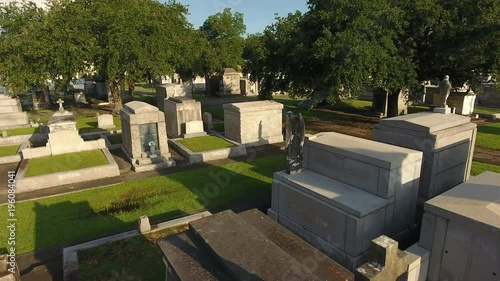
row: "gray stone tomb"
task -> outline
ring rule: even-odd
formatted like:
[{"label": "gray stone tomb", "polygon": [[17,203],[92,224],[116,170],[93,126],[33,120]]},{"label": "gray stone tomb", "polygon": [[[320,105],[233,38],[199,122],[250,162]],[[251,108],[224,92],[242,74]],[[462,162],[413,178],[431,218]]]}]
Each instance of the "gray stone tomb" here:
[{"label": "gray stone tomb", "polygon": [[185,97],[171,97],[164,100],[164,110],[167,123],[167,132],[169,137],[173,138],[177,138],[181,137],[186,138],[198,137],[207,135],[204,131],[202,118],[201,103],[193,99]]},{"label": "gray stone tomb", "polygon": [[419,245],[430,252],[430,257],[427,281],[443,281],[450,280],[473,281],[480,280],[495,281],[500,280],[500,174],[489,172],[485,172],[430,200],[425,203],[425,212],[421,230]]},{"label": "gray stone tomb", "polygon": [[[168,142],[166,131],[165,116],[159,109],[146,103],[137,101],[126,103],[121,111],[122,129],[122,149],[132,164],[135,171],[154,170],[169,167],[176,164],[171,158],[171,154],[169,153]],[[152,147],[151,142],[154,142],[154,152],[151,151]],[[159,157],[149,157],[156,154]]]},{"label": "gray stone tomb", "polygon": [[419,198],[423,202],[469,179],[477,130],[477,125],[470,122],[470,118],[453,114],[441,114],[429,112],[423,112],[382,120],[374,126],[373,135],[374,140],[421,151],[424,153],[419,192]]},{"label": "gray stone tomb", "polygon": [[0,94],[0,129],[8,129],[24,127],[28,127],[30,126],[27,113],[22,111],[19,99],[16,99],[4,94]]},{"label": "gray stone tomb", "polygon": [[224,115],[225,137],[247,146],[256,146],[266,144],[280,143],[283,142],[282,126],[283,122],[283,104],[273,101],[257,101],[253,102],[248,102],[225,104],[223,105],[224,111]]},{"label": "gray stone tomb", "polygon": [[267,211],[270,216],[315,246],[323,249],[335,260],[350,270],[354,270],[370,247],[371,240],[383,234],[392,236],[403,234],[412,226],[414,221],[422,156],[422,152],[336,133],[320,133],[320,134],[306,138],[304,149],[304,169],[300,174],[290,175],[284,172],[275,173],[273,178],[272,193],[272,207]]}]

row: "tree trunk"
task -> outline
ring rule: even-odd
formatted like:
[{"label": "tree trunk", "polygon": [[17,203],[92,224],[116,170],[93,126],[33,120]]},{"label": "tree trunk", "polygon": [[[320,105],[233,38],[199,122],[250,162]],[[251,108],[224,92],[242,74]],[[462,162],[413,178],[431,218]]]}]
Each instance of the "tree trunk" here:
[{"label": "tree trunk", "polygon": [[121,110],[123,107],[122,102],[122,98],[120,93],[119,84],[118,82],[112,81],[114,82],[110,82],[110,89],[112,96],[114,104],[113,114],[119,114]]},{"label": "tree trunk", "polygon": [[134,95],[135,89],[135,82],[132,82],[128,84],[129,91],[129,95],[132,97],[136,96]]}]

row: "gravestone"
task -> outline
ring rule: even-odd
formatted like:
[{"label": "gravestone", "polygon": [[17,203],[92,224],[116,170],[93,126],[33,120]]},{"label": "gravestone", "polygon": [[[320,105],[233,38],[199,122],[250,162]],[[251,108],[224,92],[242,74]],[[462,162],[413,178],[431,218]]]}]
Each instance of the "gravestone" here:
[{"label": "gravestone", "polygon": [[4,94],[0,94],[0,129],[8,129],[26,127],[30,126],[27,113],[22,111],[21,106],[19,100],[15,98],[11,98],[10,96]]},{"label": "gravestone", "polygon": [[201,103],[193,99],[185,97],[171,97],[164,100],[164,108],[165,118],[167,121],[167,132],[169,137],[173,138],[177,138],[181,137],[186,138],[205,136],[206,134],[203,129],[202,113],[201,108]]},{"label": "gravestone", "polygon": [[205,112],[202,117],[203,121],[204,129],[205,131],[209,131],[214,129],[213,124],[213,119],[211,114],[207,112]]},{"label": "gravestone", "polygon": [[459,280],[465,281],[486,280],[499,280],[500,270],[500,174],[489,172],[485,172],[432,199],[425,203],[425,212],[421,230],[419,245],[430,252],[430,257],[427,281]]},{"label": "gravestone", "polygon": [[273,101],[256,101],[254,102],[232,103],[223,105],[224,113],[225,137],[247,146],[256,146],[266,144],[280,143],[284,141],[282,131],[283,125],[283,104]]},{"label": "gravestone", "polygon": [[472,162],[477,130],[477,125],[470,122],[470,118],[453,114],[441,114],[430,112],[418,113],[381,120],[378,124],[374,126],[373,135],[374,140],[421,151],[424,152],[420,183],[418,192],[420,200],[423,202],[469,179]]},{"label": "gravestone", "polygon": [[211,77],[207,80],[207,84],[206,88],[209,94],[222,96],[225,95],[238,95],[242,94],[240,84],[241,75],[235,69],[231,68],[227,68],[222,72],[218,73],[218,74]]},{"label": "gravestone", "polygon": [[329,256],[350,270],[354,270],[362,260],[363,256],[370,248],[371,240],[383,234],[393,236],[407,233],[414,221],[422,156],[422,152],[336,133],[320,133],[320,134],[306,138],[304,149],[304,167],[301,173],[292,175],[282,172],[275,173],[273,178],[271,207],[268,211],[269,215],[313,245],[326,251]]},{"label": "gravestone", "polygon": [[111,114],[101,114],[97,116],[98,122],[98,128],[104,129],[108,129],[115,128],[113,117]]},{"label": "gravestone", "polygon": [[85,96],[85,94],[83,90],[77,90],[79,91],[75,91],[73,95],[76,103],[86,104],[87,102]]},{"label": "gravestone", "polygon": [[297,117],[291,112],[287,112],[286,117],[286,121],[285,125],[286,129],[285,139],[286,147],[287,173],[292,174],[300,173],[302,171],[303,163],[303,148],[305,137],[305,124],[302,115],[299,113]]},{"label": "gravestone", "polygon": [[164,106],[165,100],[167,100],[172,97],[181,97],[192,98],[192,88],[190,85],[174,84],[168,84],[164,85],[160,85],[156,87],[156,95],[157,107],[162,111],[164,111]]},{"label": "gravestone", "polygon": [[381,118],[398,116],[408,114],[408,110],[409,90],[405,89],[400,90],[392,93],[392,94],[380,88],[376,88],[373,92],[372,110],[378,113]]},{"label": "gravestone", "polygon": [[[159,109],[146,103],[137,101],[133,101],[125,104],[120,114],[122,122],[122,149],[129,160],[132,164],[135,171],[154,170],[169,167],[176,164],[171,158],[171,154],[169,152],[167,135],[166,131],[165,116]],[[151,157],[151,155],[157,155],[157,157]],[[152,152],[153,145],[155,151]]]}]

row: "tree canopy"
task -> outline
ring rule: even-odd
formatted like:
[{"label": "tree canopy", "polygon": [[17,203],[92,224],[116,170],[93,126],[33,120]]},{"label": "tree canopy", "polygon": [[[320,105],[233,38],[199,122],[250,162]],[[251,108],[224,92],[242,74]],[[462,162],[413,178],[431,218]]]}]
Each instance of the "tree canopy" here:
[{"label": "tree canopy", "polygon": [[463,0],[346,1],[342,0],[308,0],[309,10],[304,14],[297,12],[284,17],[278,17],[273,25],[267,27],[263,34],[257,34],[247,39],[245,53],[245,71],[261,82],[261,98],[270,98],[274,91],[285,91],[294,96],[321,97],[331,100],[345,94],[355,95],[365,92],[365,82],[390,92],[403,88],[415,87],[422,81],[450,75],[457,86],[466,81],[475,85],[485,73],[498,75],[500,56],[500,0],[467,1]]}]

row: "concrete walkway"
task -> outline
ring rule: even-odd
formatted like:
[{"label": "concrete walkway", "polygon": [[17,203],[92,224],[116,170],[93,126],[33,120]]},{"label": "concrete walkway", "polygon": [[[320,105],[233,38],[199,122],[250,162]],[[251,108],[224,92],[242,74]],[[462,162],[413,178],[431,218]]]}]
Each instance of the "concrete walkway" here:
[{"label": "concrete walkway", "polygon": [[[17,194],[16,198],[18,202],[29,200],[34,200],[45,197],[51,197],[79,191],[113,185],[133,180],[145,179],[151,177],[168,175],[174,173],[193,170],[205,167],[218,166],[230,163],[249,161],[255,159],[283,154],[282,148],[283,144],[276,145],[268,145],[252,149],[249,155],[233,159],[227,159],[190,165],[184,164],[180,158],[178,158],[180,165],[162,170],[136,173],[129,170],[125,171],[118,177],[104,179],[76,184],[61,186],[25,193]],[[47,249],[23,254],[16,257],[23,281],[55,281],[63,280],[62,259],[62,247],[55,247]],[[230,209],[237,213],[250,209],[257,208],[264,211],[269,207],[271,198],[269,193],[265,193],[257,196],[236,201],[224,206],[220,206],[216,208],[207,210],[214,213],[224,210]],[[1,185],[0,194],[6,194],[7,188],[7,172],[15,170],[18,164],[12,165],[0,165],[0,179],[6,183]],[[69,245],[64,245],[65,247],[87,242],[96,238],[85,241],[75,241]],[[6,196],[0,196],[0,204],[6,203]],[[119,152],[113,152],[115,159],[122,157]],[[126,162],[124,163],[119,163],[120,169],[125,169]],[[173,157],[179,157],[174,153]]]}]

